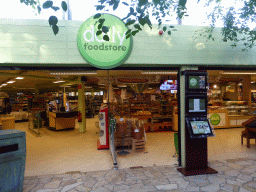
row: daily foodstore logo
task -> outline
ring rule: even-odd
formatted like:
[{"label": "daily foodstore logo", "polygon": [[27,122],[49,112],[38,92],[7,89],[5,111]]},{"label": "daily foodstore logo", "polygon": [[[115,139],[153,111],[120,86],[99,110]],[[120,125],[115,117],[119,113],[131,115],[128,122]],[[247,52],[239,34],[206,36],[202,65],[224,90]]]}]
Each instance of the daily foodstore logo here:
[{"label": "daily foodstore logo", "polygon": [[195,78],[191,78],[189,82],[192,87],[193,85],[193,87],[197,85],[197,79]]},{"label": "daily foodstore logo", "polygon": [[105,41],[103,38],[103,34],[97,36],[96,33],[98,31],[97,24],[95,25],[97,19],[94,19],[93,16],[86,20],[80,27],[77,37],[77,43],[79,50],[81,54],[87,62],[94,66],[98,68],[105,69],[110,69],[118,66],[125,62],[125,61],[130,55],[132,48],[132,37],[126,39],[125,34],[128,29],[125,25],[124,22],[117,17],[109,14],[102,14],[101,18],[105,18],[104,26],[107,26],[109,29],[108,35],[109,37],[109,41]]},{"label": "daily foodstore logo", "polygon": [[219,115],[215,113],[216,114],[212,114],[210,118],[210,121],[212,125],[218,125],[220,122],[220,116]]}]

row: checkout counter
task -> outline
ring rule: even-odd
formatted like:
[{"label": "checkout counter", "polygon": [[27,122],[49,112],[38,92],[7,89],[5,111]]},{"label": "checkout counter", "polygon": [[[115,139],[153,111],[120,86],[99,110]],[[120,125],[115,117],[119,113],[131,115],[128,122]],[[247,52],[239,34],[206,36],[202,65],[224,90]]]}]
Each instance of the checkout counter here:
[{"label": "checkout counter", "polygon": [[15,129],[15,117],[10,115],[0,115],[0,125],[3,127],[1,128],[2,130]]},{"label": "checkout counter", "polygon": [[78,114],[75,110],[74,112],[49,112],[49,129],[54,130],[72,129],[76,128],[75,127],[75,120]]}]

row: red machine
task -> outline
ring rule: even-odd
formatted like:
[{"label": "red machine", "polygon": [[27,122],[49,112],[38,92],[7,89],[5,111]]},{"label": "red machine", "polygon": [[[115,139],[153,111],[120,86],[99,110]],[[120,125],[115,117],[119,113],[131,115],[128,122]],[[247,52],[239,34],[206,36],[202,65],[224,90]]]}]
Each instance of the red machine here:
[{"label": "red machine", "polygon": [[109,137],[108,120],[108,108],[106,107],[102,107],[104,108],[100,109],[99,114],[99,129],[100,127],[99,136],[100,136],[98,141],[97,144],[97,149],[109,149]]}]

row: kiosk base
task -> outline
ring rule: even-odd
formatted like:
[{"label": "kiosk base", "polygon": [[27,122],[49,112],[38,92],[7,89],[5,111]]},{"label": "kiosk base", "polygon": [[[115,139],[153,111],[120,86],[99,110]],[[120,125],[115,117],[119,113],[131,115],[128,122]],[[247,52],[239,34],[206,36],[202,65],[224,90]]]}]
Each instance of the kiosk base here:
[{"label": "kiosk base", "polygon": [[109,145],[101,145],[99,139],[97,142],[97,148],[98,150],[105,149],[109,149]]},{"label": "kiosk base", "polygon": [[201,175],[206,174],[214,174],[218,173],[217,171],[209,167],[205,168],[207,169],[200,169],[192,170],[188,170],[185,168],[178,168],[177,170],[185,176]]}]

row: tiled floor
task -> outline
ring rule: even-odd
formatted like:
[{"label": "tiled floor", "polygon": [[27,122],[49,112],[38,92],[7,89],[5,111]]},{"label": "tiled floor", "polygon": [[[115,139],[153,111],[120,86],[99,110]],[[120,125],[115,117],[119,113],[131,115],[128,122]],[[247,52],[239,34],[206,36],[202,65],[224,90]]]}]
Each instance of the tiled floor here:
[{"label": "tiled floor", "polygon": [[168,165],[162,166],[155,166],[132,169],[127,168],[125,169],[113,170],[113,169],[101,171],[85,172],[52,175],[34,176],[25,178],[23,188],[23,192],[77,192],[81,191],[104,192],[135,192],[158,191],[186,192],[187,191],[218,192],[256,192],[256,163],[255,159],[245,158],[241,158],[239,159],[234,159],[223,161],[210,161],[210,166],[219,172],[217,174],[190,176],[185,177],[177,171],[177,167]]},{"label": "tiled floor", "polygon": [[[41,135],[39,138],[27,129],[27,122],[21,123],[16,123],[16,129],[22,130],[27,132],[26,136],[27,142],[27,154],[25,176],[35,176],[53,174],[59,174],[77,171],[86,172],[113,169],[113,163],[109,150],[97,150],[98,130],[95,126],[95,121],[97,121],[97,117],[93,118],[87,120],[87,131],[84,133],[79,133],[78,129],[57,132],[49,130],[45,128],[40,129]],[[123,156],[117,156],[118,168],[123,169],[131,167],[141,166],[145,167],[150,166],[154,166],[177,165],[177,157],[172,157],[175,153],[173,132],[157,132],[153,133],[147,133],[146,152],[135,153],[129,150],[130,154]],[[256,158],[256,144],[252,141],[251,148],[247,149],[245,144],[241,146],[241,140],[240,135],[242,128],[237,129],[224,129],[215,131],[217,137],[209,138],[208,141],[208,151],[209,161],[219,160],[223,161],[227,159],[246,158]]]}]

